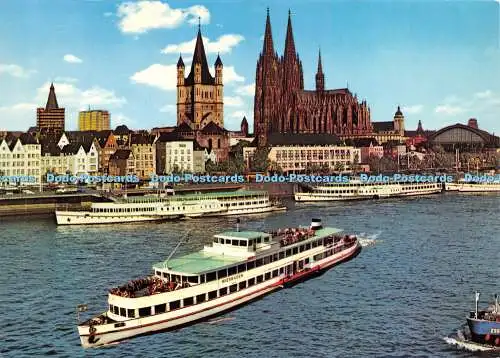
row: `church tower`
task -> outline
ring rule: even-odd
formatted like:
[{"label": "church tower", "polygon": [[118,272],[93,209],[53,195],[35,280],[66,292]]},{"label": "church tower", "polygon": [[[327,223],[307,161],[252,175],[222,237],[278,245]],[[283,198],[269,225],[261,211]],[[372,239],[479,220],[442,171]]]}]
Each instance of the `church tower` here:
[{"label": "church tower", "polygon": [[181,55],[177,64],[177,126],[186,123],[194,130],[202,130],[208,123],[213,122],[223,128],[223,63],[218,55],[215,64],[215,79],[211,74],[209,69],[201,33],[201,27],[199,24],[195,48],[189,75],[185,79],[185,67]]},{"label": "church tower", "polygon": [[405,132],[404,121],[404,116],[402,112],[401,111],[400,106],[398,106],[397,110],[394,116],[393,123],[394,121],[394,131],[401,136],[404,137]]},{"label": "church tower", "polygon": [[319,51],[318,60],[318,66],[316,75],[315,80],[316,78],[316,91],[319,92],[323,92],[325,87],[324,84],[324,75],[322,70],[321,51]]},{"label": "church tower", "polygon": [[278,105],[281,94],[281,68],[278,56],[274,49],[269,11],[267,8],[267,14],[264,37],[263,48],[257,63],[256,74],[254,105],[254,133],[260,146],[267,146],[267,139],[273,128],[277,128],[278,124],[278,116],[279,110]]}]

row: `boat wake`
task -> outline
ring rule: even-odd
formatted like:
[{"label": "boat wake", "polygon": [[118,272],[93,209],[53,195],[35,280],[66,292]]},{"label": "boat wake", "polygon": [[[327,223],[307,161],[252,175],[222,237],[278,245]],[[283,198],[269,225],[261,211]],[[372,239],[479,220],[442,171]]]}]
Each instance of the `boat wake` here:
[{"label": "boat wake", "polygon": [[359,241],[362,247],[366,247],[373,246],[377,243],[382,242],[381,240],[378,240],[379,235],[380,237],[381,231],[371,235],[366,235],[366,233],[360,233],[358,237],[359,239]]},{"label": "boat wake", "polygon": [[451,345],[457,346],[458,348],[467,350],[472,352],[485,351],[493,351],[498,349],[494,347],[490,347],[469,341],[462,339],[458,337],[455,338],[451,337],[445,337],[443,338],[445,342]]},{"label": "boat wake", "polygon": [[211,324],[217,324],[222,323],[227,321],[231,321],[234,320],[235,317],[226,317],[224,318],[220,318],[211,320],[206,323]]}]

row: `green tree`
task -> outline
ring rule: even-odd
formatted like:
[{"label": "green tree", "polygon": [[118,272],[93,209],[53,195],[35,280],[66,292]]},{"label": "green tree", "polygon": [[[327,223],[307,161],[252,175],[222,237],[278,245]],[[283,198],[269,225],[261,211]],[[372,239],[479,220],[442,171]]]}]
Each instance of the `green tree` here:
[{"label": "green tree", "polygon": [[255,172],[267,172],[268,169],[270,165],[270,161],[268,157],[271,149],[270,147],[258,147],[254,153],[251,163],[251,170]]}]

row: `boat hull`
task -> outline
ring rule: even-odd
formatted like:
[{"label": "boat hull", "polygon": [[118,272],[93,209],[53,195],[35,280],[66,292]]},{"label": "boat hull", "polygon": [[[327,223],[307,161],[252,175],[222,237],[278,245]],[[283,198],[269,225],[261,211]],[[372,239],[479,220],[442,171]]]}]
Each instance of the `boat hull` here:
[{"label": "boat hull", "polygon": [[500,347],[500,322],[490,321],[472,318],[467,318],[467,323],[469,327],[471,334],[471,341],[482,344],[486,344]]},{"label": "boat hull", "polygon": [[330,195],[322,193],[306,192],[300,192],[294,193],[295,201],[301,202],[324,201],[340,201],[363,200],[376,199],[398,197],[418,196],[425,195],[437,194],[442,192],[442,188],[433,188],[433,189],[410,192],[385,193],[369,194],[335,195]]},{"label": "boat hull", "polygon": [[[77,326],[83,348],[89,348],[101,346],[139,336],[165,331],[178,329],[222,314],[258,299],[276,290],[287,287],[291,287],[298,283],[319,275],[338,264],[349,260],[357,256],[361,250],[359,240],[355,245],[331,256],[315,262],[307,268],[289,275],[281,275],[267,281],[243,290],[199,304],[152,316],[107,324],[95,326],[96,331],[91,335],[89,326],[84,324]],[[117,324],[122,327],[115,327]]]},{"label": "boat hull", "polygon": [[90,214],[85,212],[71,211],[56,211],[55,213],[57,225],[77,225],[100,224],[128,223],[135,222],[161,221],[168,220],[174,220],[180,218],[182,215],[173,215],[169,216],[157,215],[138,215],[134,216],[130,215],[126,216],[118,215],[113,216],[109,215],[96,215],[93,213]]}]

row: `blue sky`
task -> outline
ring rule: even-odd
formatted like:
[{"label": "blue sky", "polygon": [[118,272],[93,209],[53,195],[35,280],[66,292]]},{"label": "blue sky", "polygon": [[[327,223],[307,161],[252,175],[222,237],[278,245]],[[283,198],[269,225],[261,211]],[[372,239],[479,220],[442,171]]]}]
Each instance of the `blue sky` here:
[{"label": "blue sky", "polygon": [[266,10],[269,5],[275,47],[279,54],[283,52],[288,9],[291,9],[296,48],[303,63],[305,88],[313,88],[319,46],[321,50],[327,88],[349,87],[361,99],[366,99],[370,105],[373,121],[391,120],[398,104],[406,116],[406,129],[414,129],[420,119],[425,129],[435,129],[476,117],[481,128],[498,134],[500,130],[500,4],[497,0],[479,1],[398,1],[298,1],[154,1],[74,0],[3,0],[0,19],[0,129],[25,130],[36,122],[35,109],[45,104],[50,82],[54,82],[60,106],[66,107],[67,129],[76,129],[78,109],[90,108],[110,110],[113,125],[124,123],[135,129],[175,125],[175,67],[180,51],[186,63],[190,62],[199,15],[202,20],[202,31],[210,65],[220,51],[224,65],[225,127],[236,130],[244,114],[253,125],[253,89],[256,61],[261,50]]}]

